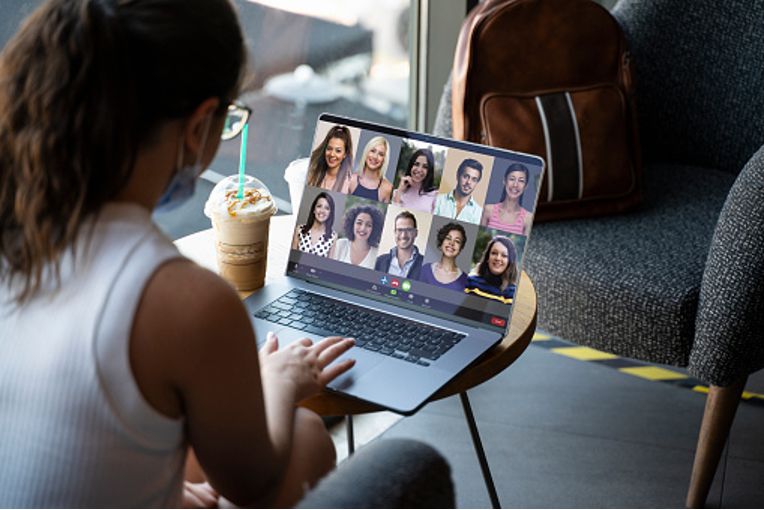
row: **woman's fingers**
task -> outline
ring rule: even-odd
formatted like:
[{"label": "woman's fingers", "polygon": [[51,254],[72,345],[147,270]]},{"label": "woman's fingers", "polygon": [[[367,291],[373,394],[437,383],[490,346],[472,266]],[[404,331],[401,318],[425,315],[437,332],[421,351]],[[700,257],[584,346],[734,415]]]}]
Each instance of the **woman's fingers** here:
[{"label": "woman's fingers", "polygon": [[277,351],[279,347],[278,339],[275,334],[271,331],[267,332],[266,342],[262,349],[265,354],[271,354]]},{"label": "woman's fingers", "polygon": [[197,483],[184,482],[183,508],[218,508],[218,503],[219,495],[207,482],[195,484]]},{"label": "woman's fingers", "polygon": [[323,387],[340,375],[348,371],[354,366],[356,361],[353,359],[347,359],[330,366],[322,371],[319,377],[319,383]]},{"label": "woman's fingers", "polygon": [[353,347],[354,343],[354,339],[341,337],[328,337],[317,343],[315,347],[317,355],[318,367],[321,371],[343,354]]}]

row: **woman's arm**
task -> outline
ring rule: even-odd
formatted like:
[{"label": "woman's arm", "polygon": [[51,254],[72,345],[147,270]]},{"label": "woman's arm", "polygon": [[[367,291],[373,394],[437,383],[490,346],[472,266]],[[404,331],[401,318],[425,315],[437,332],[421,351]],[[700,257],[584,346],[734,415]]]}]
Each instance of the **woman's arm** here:
[{"label": "woman's arm", "polygon": [[526,211],[526,212],[523,223],[523,234],[528,235],[530,231],[532,225],[533,219],[533,213]]},{"label": "woman's arm", "polygon": [[293,250],[297,250],[298,248],[299,232],[303,225],[298,225],[295,230],[291,249]]},{"label": "woman's arm", "polygon": [[496,204],[486,204],[483,209],[480,221],[480,226],[487,226],[489,220],[493,214],[493,210]]},{"label": "woman's arm", "polygon": [[429,212],[430,214],[434,214],[436,202],[437,201],[438,191],[436,188],[435,190],[433,190],[428,194],[431,201],[429,206],[429,210],[428,210],[424,212]]},{"label": "woman's arm", "polygon": [[379,201],[385,203],[389,203],[391,195],[393,188],[392,183],[385,179],[384,178],[379,187],[378,194]]},{"label": "woman's arm", "polygon": [[290,453],[296,402],[314,392],[336,371],[350,368],[339,364],[329,372],[323,370],[328,359],[346,350],[346,342],[341,339],[334,340],[331,346],[290,346],[270,356],[262,374],[253,330],[247,313],[238,295],[228,284],[213,273],[183,259],[163,265],[148,283],[137,309],[130,345],[130,363],[140,390],[149,403],[164,415],[175,418],[185,416],[188,439],[211,485],[221,494],[236,504],[265,506],[276,496],[283,481]]},{"label": "woman's arm", "polygon": [[340,192],[344,194],[348,194],[350,190],[351,181],[352,179],[352,175],[348,174],[343,183],[341,187]]},{"label": "woman's arm", "polygon": [[329,251],[327,255],[327,258],[332,259],[334,259],[334,254],[337,242],[336,240],[337,236],[336,232],[333,233],[334,238],[334,242],[333,242]]}]

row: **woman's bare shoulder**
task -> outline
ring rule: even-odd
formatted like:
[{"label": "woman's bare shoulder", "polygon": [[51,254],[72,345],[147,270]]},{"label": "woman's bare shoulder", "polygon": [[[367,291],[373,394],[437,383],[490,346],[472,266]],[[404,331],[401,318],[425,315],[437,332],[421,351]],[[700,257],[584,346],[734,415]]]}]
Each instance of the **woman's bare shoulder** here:
[{"label": "woman's bare shoulder", "polygon": [[355,174],[351,174],[350,177],[349,192],[352,193],[354,192],[359,183],[360,175],[356,173]]},{"label": "woman's bare shoulder", "polygon": [[130,362],[137,383],[143,395],[157,410],[170,417],[177,417],[187,411],[187,394],[194,385],[220,376],[240,360],[251,358],[254,342],[254,334],[247,314],[238,295],[232,287],[214,273],[185,259],[175,259],[164,264],[155,272],[145,287],[135,315],[130,342]]},{"label": "woman's bare shoulder", "polygon": [[238,293],[224,280],[214,273],[186,259],[178,259],[169,262],[160,267],[149,281],[142,296],[136,315],[132,339],[136,342],[150,342],[167,354],[174,353],[174,360],[196,355],[203,356],[211,351],[225,351],[219,348],[224,344],[232,351],[236,350],[234,344],[252,345],[254,335],[248,315]]},{"label": "woman's bare shoulder", "polygon": [[497,204],[486,204],[483,209],[481,216],[480,225],[484,226],[487,225],[488,221],[492,215],[495,208]]}]

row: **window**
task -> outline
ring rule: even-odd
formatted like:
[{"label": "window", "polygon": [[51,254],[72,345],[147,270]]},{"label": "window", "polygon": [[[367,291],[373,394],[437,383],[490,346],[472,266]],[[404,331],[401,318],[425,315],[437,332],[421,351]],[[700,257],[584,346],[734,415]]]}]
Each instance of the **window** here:
[{"label": "window", "polygon": [[[282,211],[290,211],[288,186],[283,177],[284,170],[292,160],[309,155],[315,123],[319,114],[325,111],[397,126],[409,126],[411,117],[409,104],[410,74],[409,26],[412,13],[411,0],[233,0],[237,7],[252,55],[251,67],[256,74],[241,98],[253,111],[248,136],[247,172],[260,178],[268,185]],[[171,237],[175,238],[209,227],[209,221],[203,214],[203,204],[214,183],[222,176],[237,173],[239,166],[240,138],[222,143],[218,155],[200,180],[194,200],[171,213],[155,216],[156,221]],[[0,47],[4,47],[25,17],[44,0],[1,0],[0,5]]]},{"label": "window", "polygon": [[[261,178],[280,201],[280,209],[289,209],[288,185],[283,179],[283,171],[293,159],[309,156],[317,116],[324,111],[396,126],[407,126],[409,121],[409,0],[236,0],[252,57],[250,67],[254,72],[254,79],[240,99],[252,109],[247,146],[246,172]],[[241,139],[223,143],[205,178],[212,179],[238,172]]]},{"label": "window", "polygon": [[[251,53],[250,67],[255,75],[240,98],[252,111],[247,140],[246,172],[259,178],[269,187],[281,211],[291,211],[288,186],[283,172],[292,160],[310,156],[316,120],[320,113],[327,112],[403,127],[412,126],[409,97],[411,68],[409,37],[412,12],[411,0],[235,0]],[[241,137],[222,143],[215,159],[199,181],[194,199],[173,213],[155,216],[156,221],[171,237],[175,238],[210,227],[209,220],[203,216],[203,204],[215,183],[225,176],[238,173]]]}]

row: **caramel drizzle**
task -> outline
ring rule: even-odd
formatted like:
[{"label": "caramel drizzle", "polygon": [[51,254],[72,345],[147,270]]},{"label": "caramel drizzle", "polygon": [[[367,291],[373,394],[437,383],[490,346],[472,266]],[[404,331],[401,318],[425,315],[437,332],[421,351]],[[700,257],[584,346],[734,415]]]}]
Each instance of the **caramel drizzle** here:
[{"label": "caramel drizzle", "polygon": [[243,198],[238,200],[238,190],[231,190],[225,193],[226,202],[228,202],[228,211],[231,216],[236,216],[238,211],[241,210],[246,203],[255,204],[262,199],[269,200],[269,197],[262,195],[258,189],[245,189],[243,193]]}]

